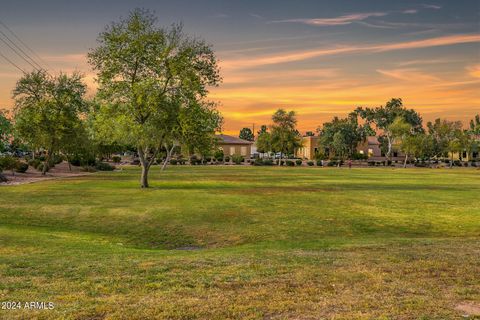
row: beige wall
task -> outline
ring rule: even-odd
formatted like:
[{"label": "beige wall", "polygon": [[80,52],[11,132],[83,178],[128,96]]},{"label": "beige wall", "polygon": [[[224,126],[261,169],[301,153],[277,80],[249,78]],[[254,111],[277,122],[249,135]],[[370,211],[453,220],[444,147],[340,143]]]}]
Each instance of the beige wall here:
[{"label": "beige wall", "polygon": [[316,150],[319,150],[318,141],[319,136],[308,136],[306,137],[302,137],[302,147],[295,150],[295,156],[300,158],[307,159],[311,160],[315,158]]},{"label": "beige wall", "polygon": [[231,156],[235,154],[241,155],[247,158],[250,158],[251,152],[251,145],[249,144],[244,145],[234,144],[220,144],[219,147],[222,148],[225,156]]}]

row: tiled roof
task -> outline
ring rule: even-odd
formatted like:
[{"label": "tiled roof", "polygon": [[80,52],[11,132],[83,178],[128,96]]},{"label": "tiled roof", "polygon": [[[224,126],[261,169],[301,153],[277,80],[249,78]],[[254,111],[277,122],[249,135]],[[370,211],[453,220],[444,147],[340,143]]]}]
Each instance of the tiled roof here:
[{"label": "tiled roof", "polygon": [[216,135],[216,136],[219,140],[219,144],[240,144],[238,145],[252,144],[253,142],[242,139],[232,136],[220,134]]}]

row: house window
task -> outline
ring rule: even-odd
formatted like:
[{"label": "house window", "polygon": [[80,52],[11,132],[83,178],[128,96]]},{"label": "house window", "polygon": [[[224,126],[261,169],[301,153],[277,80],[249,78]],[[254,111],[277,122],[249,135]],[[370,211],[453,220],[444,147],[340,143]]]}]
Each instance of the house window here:
[{"label": "house window", "polygon": [[477,159],[476,158],[478,157],[479,153],[477,152],[473,152],[472,157],[473,158]]},{"label": "house window", "polygon": [[398,157],[398,152],[394,151],[393,153],[393,157]]},{"label": "house window", "polygon": [[229,155],[234,155],[235,153],[235,148],[236,147],[232,146],[231,145]]},{"label": "house window", "polygon": [[363,152],[365,151],[361,150],[358,152],[363,155],[365,153]]},{"label": "house window", "polygon": [[247,148],[246,146],[242,146],[241,149],[241,154],[242,156],[246,156],[247,154]]},{"label": "house window", "polygon": [[368,156],[372,156],[373,154],[373,149],[368,149]]},{"label": "house window", "polygon": [[467,152],[465,151],[463,151],[462,156],[462,158],[466,158],[467,156]]}]

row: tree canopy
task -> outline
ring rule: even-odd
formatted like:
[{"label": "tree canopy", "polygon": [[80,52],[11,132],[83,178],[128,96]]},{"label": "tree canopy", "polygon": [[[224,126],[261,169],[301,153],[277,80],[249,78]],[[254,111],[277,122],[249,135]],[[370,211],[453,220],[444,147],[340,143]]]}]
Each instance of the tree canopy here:
[{"label": "tree canopy", "polygon": [[253,133],[251,129],[247,127],[241,129],[239,134],[239,138],[250,141],[252,141],[254,140],[254,136]]},{"label": "tree canopy", "polygon": [[14,117],[15,121],[15,130],[21,140],[33,148],[42,148],[46,153],[46,158],[43,168],[43,175],[48,169],[48,165],[53,153],[60,151],[72,142],[72,138],[79,135],[79,129],[82,125],[81,117],[87,110],[87,105],[84,99],[86,87],[82,80],[82,74],[74,73],[70,76],[63,74],[53,77],[43,70],[39,70],[24,75],[17,83],[13,93],[15,101]]},{"label": "tree canopy", "polygon": [[[210,105],[202,101],[208,93],[207,86],[218,85],[220,79],[217,61],[212,48],[201,39],[190,37],[184,34],[181,25],[174,25],[169,28],[158,27],[156,18],[151,12],[137,8],[125,18],[106,27],[98,38],[98,46],[90,51],[88,55],[90,64],[97,72],[99,86],[98,97],[106,105],[99,109],[102,123],[109,123],[105,128],[111,129],[116,140],[122,143],[132,143],[136,145],[142,167],[141,186],[148,187],[148,171],[167,138],[172,143],[182,131],[174,128],[179,124],[179,118],[182,113],[178,112],[180,106],[187,110],[193,106],[199,107]],[[213,115],[218,124],[218,114],[204,109],[203,115]],[[172,113],[172,108],[178,110]]]}]

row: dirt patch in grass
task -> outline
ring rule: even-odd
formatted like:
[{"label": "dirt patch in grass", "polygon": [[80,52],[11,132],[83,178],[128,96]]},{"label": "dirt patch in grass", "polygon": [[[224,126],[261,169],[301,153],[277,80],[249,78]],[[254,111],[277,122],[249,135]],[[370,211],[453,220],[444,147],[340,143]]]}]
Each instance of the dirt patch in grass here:
[{"label": "dirt patch in grass", "polygon": [[13,175],[11,171],[4,171],[3,174],[8,180],[7,182],[0,183],[0,185],[19,185],[32,183],[42,181],[55,179],[62,178],[75,177],[89,175],[90,173],[86,172],[80,167],[71,166],[71,171],[67,162],[63,162],[57,165],[44,175],[39,171],[30,166],[25,173],[19,173],[15,172]]},{"label": "dirt patch in grass", "polygon": [[480,316],[480,303],[466,302],[462,302],[455,307],[455,309],[463,313],[464,313],[465,316]]}]

